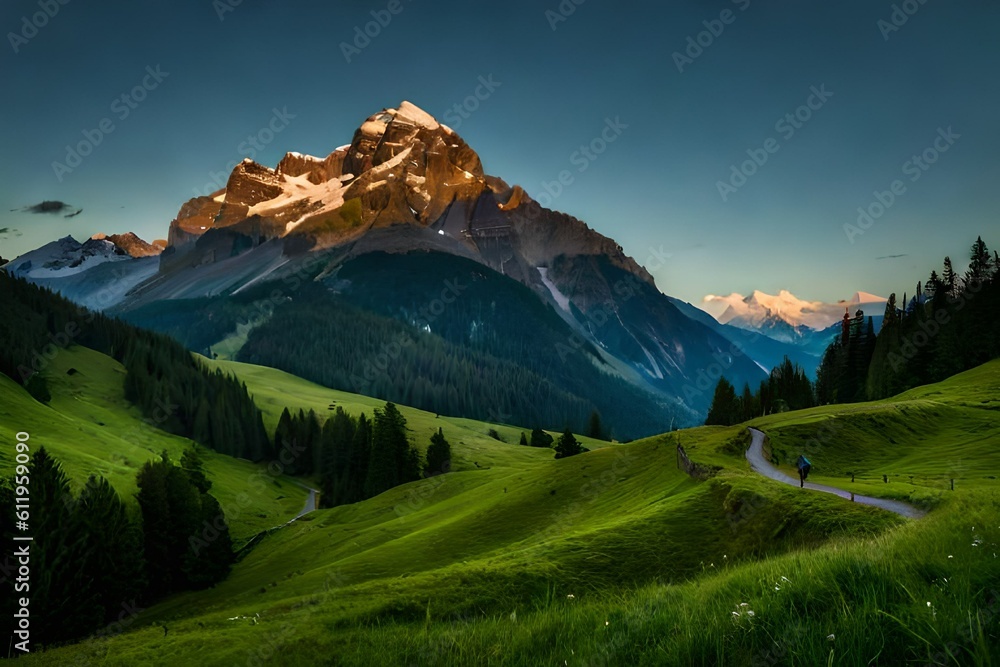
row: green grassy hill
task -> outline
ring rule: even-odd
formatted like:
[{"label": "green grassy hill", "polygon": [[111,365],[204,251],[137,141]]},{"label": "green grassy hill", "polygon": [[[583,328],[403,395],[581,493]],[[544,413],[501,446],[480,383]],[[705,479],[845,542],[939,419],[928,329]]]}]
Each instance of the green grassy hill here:
[{"label": "green grassy hill", "polygon": [[[356,505],[321,510],[269,536],[234,568],[231,578],[210,590],[178,595],[142,613],[124,633],[28,657],[28,664],[65,664],[88,660],[104,665],[169,664],[533,665],[674,664],[987,664],[1000,656],[1000,488],[991,476],[998,466],[1000,361],[934,386],[921,388],[888,401],[772,415],[752,422],[769,434],[774,455],[781,463],[827,431],[810,455],[820,480],[853,489],[845,472],[855,470],[867,493],[906,497],[936,508],[924,520],[912,521],[832,496],[782,486],[753,474],[743,457],[746,427],[703,427],[555,461],[550,452],[517,446],[518,429],[497,427],[508,444],[487,437],[488,425],[403,409],[415,442],[421,444],[440,425],[453,444],[457,471],[434,479],[408,484]],[[333,402],[352,412],[369,411],[379,402],[318,387],[276,371],[225,362],[251,389],[271,429],[284,405],[326,410]],[[695,461],[720,468],[707,482],[690,479],[675,466],[677,437]],[[955,492],[945,490],[943,472],[957,479]]]},{"label": "green grassy hill", "polygon": [[[52,398],[48,405],[39,404],[22,387],[0,374],[0,440],[12,444],[17,431],[29,432],[32,452],[43,446],[60,461],[71,480],[74,493],[78,493],[91,473],[105,476],[122,498],[134,505],[135,476],[145,461],[156,459],[165,449],[173,461],[178,462],[184,449],[194,444],[189,440],[169,434],[148,423],[137,409],[125,399],[123,387],[124,368],[111,358],[79,345],[61,350],[50,362],[46,372]],[[234,541],[238,544],[260,531],[283,523],[296,515],[304,507],[307,491],[289,477],[271,475],[266,467],[226,456],[201,448],[207,475],[213,483],[212,492],[226,511]],[[13,471],[13,447],[0,448],[0,475],[10,475]]]},{"label": "green grassy hill", "polygon": [[[425,451],[431,436],[440,426],[453,446],[452,471],[459,471],[480,468],[497,466],[518,468],[528,464],[552,459],[553,454],[550,450],[506,446],[518,443],[522,431],[530,437],[531,426],[520,428],[440,415],[399,405],[400,411],[406,419],[410,440],[421,452]],[[375,408],[383,406],[385,401],[347,392],[333,390],[272,368],[236,362],[203,360],[209,366],[237,375],[246,384],[256,403],[263,413],[266,428],[272,434],[284,407],[314,410],[322,421],[338,406],[355,416],[365,412],[370,419]],[[607,447],[609,443],[578,435],[577,439],[587,449]],[[496,430],[505,443],[488,436],[490,428]],[[557,439],[560,433],[548,431]]]}]

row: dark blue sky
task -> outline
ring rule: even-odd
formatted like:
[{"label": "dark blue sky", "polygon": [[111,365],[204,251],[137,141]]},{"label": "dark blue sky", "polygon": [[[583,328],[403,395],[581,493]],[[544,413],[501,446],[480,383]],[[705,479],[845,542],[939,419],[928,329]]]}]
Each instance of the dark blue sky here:
[{"label": "dark blue sky", "polygon": [[[0,229],[0,254],[8,258],[60,236],[133,231],[148,239],[162,238],[180,206],[253,147],[241,143],[272,123],[275,109],[295,116],[253,157],[272,167],[287,150],[323,156],[345,143],[368,114],[407,99],[452,125],[481,156],[487,171],[540,197],[565,169],[573,179],[551,203],[620,242],[628,253],[651,268],[663,291],[698,303],[706,293],[790,290],[805,299],[837,300],[859,289],[884,295],[909,290],[948,254],[963,261],[976,234],[998,246],[1000,115],[1000,7],[984,1],[909,0],[913,15],[886,39],[877,21],[891,21],[893,2],[872,1],[765,3],[760,0],[655,3],[585,1],[552,29],[559,2],[468,3],[407,0],[372,42],[348,61],[340,46],[389,1],[324,3],[246,0],[219,18],[217,7],[227,0],[177,0],[92,3],[70,0],[34,34],[23,23],[41,10],[37,0],[6,0],[0,10],[2,72],[7,91],[0,137]],[[860,236],[844,230],[897,178],[906,189]],[[726,9],[724,30],[679,71],[674,56]],[[52,162],[66,163],[66,149],[96,129],[102,140],[72,171],[56,174]],[[490,77],[499,84],[461,124],[445,114]],[[45,200],[60,200],[85,210],[75,218],[8,211]],[[720,195],[719,183],[750,156],[768,157],[740,187]],[[940,128],[957,135],[931,166],[905,163],[933,146]],[[601,136],[609,118],[624,126],[599,156],[576,151]],[[798,127],[776,123],[809,101],[814,107]],[[140,103],[118,99],[144,81],[149,89]],[[822,102],[809,91],[824,88],[833,95]],[[159,83],[146,68],[168,73]]]}]

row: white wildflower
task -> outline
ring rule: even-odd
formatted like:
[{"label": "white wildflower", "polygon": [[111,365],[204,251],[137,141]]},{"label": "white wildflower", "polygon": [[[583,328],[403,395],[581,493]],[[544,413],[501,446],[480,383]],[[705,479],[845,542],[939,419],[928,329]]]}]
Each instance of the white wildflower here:
[{"label": "white wildflower", "polygon": [[832,642],[833,641],[835,640],[835,636],[834,634],[830,634],[827,636],[827,640]]}]

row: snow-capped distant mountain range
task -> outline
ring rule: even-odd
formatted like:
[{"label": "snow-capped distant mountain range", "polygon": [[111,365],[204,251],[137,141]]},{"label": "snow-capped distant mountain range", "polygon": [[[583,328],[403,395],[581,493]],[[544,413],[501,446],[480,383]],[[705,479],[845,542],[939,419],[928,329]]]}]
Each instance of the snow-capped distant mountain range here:
[{"label": "snow-capped distant mountain range", "polygon": [[848,300],[843,300],[833,303],[803,300],[786,290],[782,290],[775,296],[756,290],[747,297],[735,292],[727,296],[708,295],[703,300],[702,308],[715,317],[720,323],[758,332],[780,341],[795,343],[811,336],[811,332],[824,331],[840,322],[846,312],[852,316],[861,309],[866,315],[880,320],[884,312],[886,298],[865,292],[857,292]]}]

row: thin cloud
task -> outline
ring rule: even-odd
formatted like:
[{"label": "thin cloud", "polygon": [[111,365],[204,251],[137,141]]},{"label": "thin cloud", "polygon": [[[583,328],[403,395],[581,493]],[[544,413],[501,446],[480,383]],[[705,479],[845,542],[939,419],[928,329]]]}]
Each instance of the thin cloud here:
[{"label": "thin cloud", "polygon": [[879,260],[890,259],[901,258],[909,256],[908,254],[892,254],[894,255],[889,255],[877,257],[874,259]]}]

